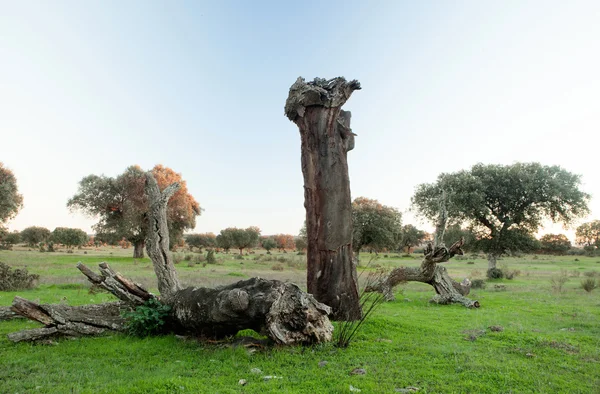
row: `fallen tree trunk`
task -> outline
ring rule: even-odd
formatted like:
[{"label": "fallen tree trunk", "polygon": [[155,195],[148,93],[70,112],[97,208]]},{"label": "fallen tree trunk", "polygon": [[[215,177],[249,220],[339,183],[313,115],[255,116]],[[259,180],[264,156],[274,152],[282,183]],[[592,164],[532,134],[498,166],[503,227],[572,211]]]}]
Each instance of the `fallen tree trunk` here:
[{"label": "fallen tree trunk", "polygon": [[317,78],[313,81],[307,82],[301,77],[291,86],[285,107],[285,115],[298,126],[301,137],[301,160],[304,184],[307,235],[308,239],[307,258],[307,290],[320,301],[332,307],[334,320],[358,320],[361,316],[356,269],[352,256],[352,224],[351,201],[347,157],[347,152],[354,148],[354,134],[350,127],[351,113],[340,109],[354,91],[361,88],[357,80],[347,81],[342,77],[329,80]]},{"label": "fallen tree trunk", "polygon": [[448,304],[457,303],[469,308],[478,308],[481,304],[476,300],[472,300],[466,297],[470,293],[471,283],[467,278],[460,283],[453,280],[448,274],[446,268],[438,264],[446,262],[456,255],[463,255],[462,247],[464,243],[464,238],[458,241],[448,248],[444,245],[443,240],[447,219],[444,196],[440,205],[440,217],[437,224],[434,241],[429,243],[424,252],[424,259],[419,267],[400,267],[392,270],[386,278],[370,286],[366,291],[377,291],[383,293],[387,300],[394,300],[393,289],[397,284],[413,281],[430,284],[436,292],[436,296],[432,298],[431,302],[442,304]]},{"label": "fallen tree trunk", "polygon": [[171,308],[165,328],[174,333],[201,337],[220,338],[232,335],[243,329],[252,329],[267,336],[279,344],[298,344],[331,341],[333,328],[328,318],[331,308],[315,300],[313,296],[302,291],[296,285],[279,281],[254,278],[214,289],[195,287],[181,289],[168,249],[169,239],[166,223],[166,211],[168,199],[178,187],[171,186],[161,193],[154,178],[148,173],[146,189],[151,203],[149,215],[149,234],[146,242],[159,282],[160,296],[154,295],[141,286],[115,272],[105,262],[99,265],[100,275],[79,262],[77,267],[92,283],[110,292],[121,301],[112,303],[74,307],[63,305],[40,305],[19,297],[15,297],[11,310],[32,320],[42,323],[46,327],[9,334],[9,339],[15,342],[61,336],[100,335],[108,330],[123,331],[126,322],[122,314],[144,304],[149,300],[155,299]]},{"label": "fallen tree trunk", "polygon": [[12,311],[10,307],[0,307],[0,321],[7,320],[24,318],[23,316],[17,313]]}]

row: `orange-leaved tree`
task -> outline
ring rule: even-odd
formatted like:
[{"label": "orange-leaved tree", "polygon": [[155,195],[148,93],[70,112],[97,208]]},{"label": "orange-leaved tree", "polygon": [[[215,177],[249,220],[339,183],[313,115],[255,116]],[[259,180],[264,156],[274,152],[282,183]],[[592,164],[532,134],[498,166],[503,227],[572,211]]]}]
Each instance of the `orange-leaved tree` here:
[{"label": "orange-leaved tree", "polygon": [[[134,245],[134,258],[140,258],[144,256],[143,250],[147,231],[145,217],[148,210],[148,203],[144,192],[145,178],[144,172],[138,165],[127,167],[124,173],[114,178],[101,175],[89,175],[80,180],[78,193],[68,200],[67,206],[73,210],[79,210],[90,216],[96,217],[100,220],[94,227],[95,232],[103,237],[112,237],[125,238]],[[176,245],[182,237],[184,230],[194,228],[196,218],[201,212],[200,205],[188,191],[186,183],[182,178],[180,174],[167,167],[161,165],[157,165],[151,170],[161,190],[177,181],[181,186],[175,195],[169,200],[167,212],[171,246]]]}]

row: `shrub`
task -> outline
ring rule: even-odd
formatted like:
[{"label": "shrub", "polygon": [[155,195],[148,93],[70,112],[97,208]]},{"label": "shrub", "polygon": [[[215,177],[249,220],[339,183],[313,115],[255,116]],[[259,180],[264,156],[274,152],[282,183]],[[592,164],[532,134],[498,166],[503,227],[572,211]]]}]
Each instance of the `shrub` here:
[{"label": "shrub", "polygon": [[235,254],[233,258],[236,260],[243,260],[245,259],[243,255],[239,254]]},{"label": "shrub", "polygon": [[299,255],[305,255],[307,254],[303,251],[300,251],[296,254]]},{"label": "shrub", "polygon": [[563,290],[564,284],[569,281],[568,277],[567,272],[563,270],[561,270],[561,272],[552,276],[551,277],[550,281],[553,291],[557,293],[561,293]]},{"label": "shrub", "polygon": [[45,245],[43,242],[40,242],[38,246],[39,247],[39,251],[43,253],[44,252],[46,252]]},{"label": "shrub", "polygon": [[472,265],[476,263],[472,261],[469,261],[465,264]]},{"label": "shrub", "polygon": [[199,264],[206,261],[207,260],[205,256],[203,254],[199,254],[194,256],[194,260],[193,261],[197,264]]},{"label": "shrub", "polygon": [[125,327],[128,334],[143,337],[163,333],[166,318],[169,316],[170,310],[170,306],[162,304],[156,298],[151,298],[142,305],[137,307],[134,311],[124,313],[123,316],[126,320]]},{"label": "shrub", "polygon": [[217,263],[214,250],[213,249],[209,249],[207,253],[206,260],[207,263],[210,264],[215,264]]},{"label": "shrub", "polygon": [[486,285],[487,285],[484,279],[473,279],[471,283],[471,288],[476,289],[485,289]]},{"label": "shrub", "polygon": [[28,273],[27,269],[15,269],[5,264],[0,262],[0,291],[11,291],[29,289],[36,287],[39,275]]},{"label": "shrub", "polygon": [[277,271],[282,271],[284,270],[284,266],[280,263],[276,263],[278,264],[274,264],[271,268],[272,270]]},{"label": "shrub", "polygon": [[182,260],[183,262],[183,256],[181,254],[177,253],[173,253],[172,255],[173,263],[175,264],[179,264]]},{"label": "shrub", "polygon": [[585,291],[589,293],[598,287],[598,285],[595,278],[589,277],[581,281],[581,288],[585,290]]},{"label": "shrub", "polygon": [[584,276],[591,278],[593,278],[599,276],[599,273],[595,271],[586,271],[585,273],[584,271]]},{"label": "shrub", "polygon": [[490,270],[489,268],[486,274],[488,279],[500,279],[504,278],[504,273],[501,269],[497,268],[491,268]]},{"label": "shrub", "polygon": [[185,261],[192,261],[192,260],[194,256],[193,254],[186,254],[184,258]]}]

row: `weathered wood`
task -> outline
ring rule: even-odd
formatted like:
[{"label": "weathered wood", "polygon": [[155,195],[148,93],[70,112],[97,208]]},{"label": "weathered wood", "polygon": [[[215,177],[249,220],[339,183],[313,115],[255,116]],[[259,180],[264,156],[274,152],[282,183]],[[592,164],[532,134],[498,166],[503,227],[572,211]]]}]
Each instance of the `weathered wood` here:
[{"label": "weathered wood", "polygon": [[78,306],[71,306],[59,304],[39,304],[16,296],[11,307],[14,312],[45,325],[44,328],[23,331],[9,334],[9,339],[15,342],[44,339],[59,336],[75,336],[100,335],[108,330],[117,331],[123,330],[125,319],[121,316],[123,312],[129,310],[126,304],[119,302]]},{"label": "weathered wood", "polygon": [[[162,294],[159,301],[171,307],[171,315],[167,320],[167,329],[178,334],[217,338],[233,335],[243,329],[253,329],[266,335],[278,344],[297,344],[331,341],[333,328],[328,318],[331,309],[294,285],[278,281],[255,278],[229,285],[212,289],[191,287],[186,289],[178,289],[179,283],[168,252],[168,230],[166,224],[166,203],[177,187],[169,187],[159,195],[158,185],[149,181],[153,203],[148,219],[152,227],[149,231],[148,252],[153,261],[159,287],[166,291]],[[149,299],[156,297],[141,286],[124,277],[103,262],[99,264],[100,275],[79,262],[77,267],[91,282],[109,291],[123,302],[73,307],[65,305],[41,305],[16,297],[12,307],[14,311],[44,324],[45,328],[25,331],[9,335],[12,341],[35,340],[58,336],[100,335],[107,330],[122,331],[125,323],[122,312],[137,307]]]},{"label": "weathered wood", "polygon": [[118,273],[112,270],[107,263],[103,262],[99,264],[101,274],[100,276],[82,263],[78,262],[77,267],[91,282],[110,292],[122,301],[132,306],[142,305],[146,301],[155,296],[146,290],[140,285],[134,283],[124,278]]},{"label": "weathered wood", "polygon": [[25,317],[11,310],[10,307],[4,307],[0,306],[0,321],[6,320],[19,319],[23,318]]},{"label": "weathered wood", "polygon": [[234,335],[240,330],[251,329],[264,334],[279,344],[298,344],[331,341],[333,328],[327,316],[331,311],[329,307],[316,301],[313,296],[300,290],[296,285],[275,280],[253,278],[226,286],[214,288],[186,288],[174,294],[168,301],[177,325],[176,332],[200,336],[219,338]]},{"label": "weathered wood", "polygon": [[361,88],[358,81],[347,81],[343,78],[336,78],[328,80],[318,78],[308,83],[301,77],[290,88],[285,108],[286,116],[298,126],[301,137],[301,160],[304,183],[307,232],[308,239],[307,258],[307,279],[308,291],[314,295],[316,299],[332,307],[334,320],[355,320],[361,317],[356,269],[352,256],[352,226],[351,203],[347,158],[347,152],[354,148],[354,134],[350,127],[351,113],[340,109],[354,91]]},{"label": "weathered wood", "polygon": [[420,267],[400,267],[391,271],[387,278],[371,286],[366,290],[382,292],[388,300],[394,300],[393,288],[399,284],[411,281],[421,282],[431,285],[437,293],[430,302],[441,304],[459,303],[469,308],[478,308],[481,304],[476,300],[472,300],[466,297],[470,293],[471,283],[467,278],[460,283],[453,280],[448,274],[446,268],[438,264],[446,262],[456,255],[463,255],[462,247],[465,242],[462,238],[448,248],[444,244],[443,240],[448,216],[445,205],[445,194],[443,194],[440,204],[440,212],[434,235],[434,242],[429,242],[424,251],[424,258]]},{"label": "weathered wood", "polygon": [[178,183],[174,183],[166,188],[161,192],[157,182],[151,172],[147,172],[145,189],[149,199],[148,228],[146,243],[147,251],[152,261],[157,278],[159,291],[162,297],[168,298],[174,293],[181,289],[180,283],[169,250],[169,235],[166,211],[168,202],[170,198],[180,187]]}]

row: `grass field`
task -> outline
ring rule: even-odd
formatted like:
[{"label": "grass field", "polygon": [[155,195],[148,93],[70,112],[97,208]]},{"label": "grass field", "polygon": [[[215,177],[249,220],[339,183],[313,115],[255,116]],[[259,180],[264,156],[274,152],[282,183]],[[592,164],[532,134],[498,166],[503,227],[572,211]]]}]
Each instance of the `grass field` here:
[{"label": "grass field", "polygon": [[[364,393],[392,393],[416,386],[420,393],[600,393],[600,289],[588,294],[579,287],[585,272],[600,272],[600,258],[540,256],[525,256],[520,258],[506,258],[498,262],[521,272],[515,279],[488,282],[486,289],[473,289],[471,296],[481,302],[481,309],[469,310],[459,306],[440,306],[428,303],[434,290],[425,284],[411,283],[398,289],[396,301],[387,303],[379,308],[347,349],[339,349],[330,344],[307,347],[252,349],[226,344],[209,344],[167,336],[141,339],[118,334],[95,338],[62,339],[51,345],[13,344],[6,339],[6,333],[37,326],[29,321],[0,322],[0,393],[349,393],[359,389]],[[41,275],[40,286],[34,290],[0,293],[0,305],[10,305],[15,294],[42,302],[78,304],[105,302],[114,298],[105,293],[90,294],[88,285],[74,266],[80,260],[92,267],[105,260],[115,269],[156,290],[154,275],[149,259],[135,261],[131,258],[132,250],[115,249],[77,250],[73,254],[30,251],[0,251],[0,261]],[[231,255],[218,254],[219,264],[205,266],[184,260],[176,265],[183,282],[190,285],[215,286],[254,276],[293,281],[305,287],[304,256],[273,254],[271,262],[261,255],[250,255],[239,261]],[[483,278],[487,265],[483,258],[472,256],[447,263],[450,275],[459,280],[466,276]],[[392,267],[419,264],[419,258],[380,255],[370,266]],[[570,277],[561,293],[553,291],[550,278],[562,274]],[[366,374],[351,374],[355,368],[363,368]],[[366,263],[372,256],[366,254],[360,257]],[[248,381],[245,386],[238,384],[240,378]],[[501,327],[502,331],[492,331],[491,326]]]}]

